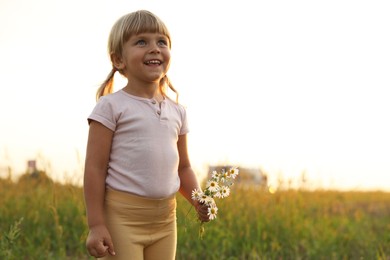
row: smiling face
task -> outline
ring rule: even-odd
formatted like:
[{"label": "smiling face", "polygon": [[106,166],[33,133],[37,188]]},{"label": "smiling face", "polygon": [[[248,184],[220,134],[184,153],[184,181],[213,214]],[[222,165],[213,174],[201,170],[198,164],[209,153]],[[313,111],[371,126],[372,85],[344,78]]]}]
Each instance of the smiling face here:
[{"label": "smiling face", "polygon": [[144,84],[159,83],[168,71],[170,63],[170,52],[169,39],[165,35],[158,33],[142,33],[140,34],[134,35],[129,38],[124,45],[121,57],[113,57],[114,65],[117,69],[122,71],[122,72],[131,83]]}]

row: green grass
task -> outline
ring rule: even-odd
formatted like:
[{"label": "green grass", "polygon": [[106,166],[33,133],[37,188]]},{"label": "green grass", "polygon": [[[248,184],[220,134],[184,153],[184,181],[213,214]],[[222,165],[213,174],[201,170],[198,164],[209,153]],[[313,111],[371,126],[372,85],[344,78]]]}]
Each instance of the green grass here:
[{"label": "green grass", "polygon": [[[217,201],[219,209],[218,218],[204,225],[205,233],[202,240],[198,237],[199,225],[194,211],[182,197],[178,194],[178,240],[177,259],[189,260],[194,259],[305,259],[390,259],[390,193],[376,192],[358,192],[287,190],[272,194],[262,189],[240,188],[237,184],[233,189],[230,197]],[[89,259],[85,249],[85,240],[87,232],[82,188],[73,185],[54,183],[46,178],[23,178],[18,182],[13,182],[8,179],[0,179],[0,259]]]}]

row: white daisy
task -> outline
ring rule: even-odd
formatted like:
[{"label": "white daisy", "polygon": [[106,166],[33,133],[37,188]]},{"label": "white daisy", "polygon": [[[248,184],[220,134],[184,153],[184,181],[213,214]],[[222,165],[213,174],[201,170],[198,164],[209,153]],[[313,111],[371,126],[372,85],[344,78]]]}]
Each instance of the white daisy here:
[{"label": "white daisy", "polygon": [[218,182],[214,181],[215,180],[211,180],[207,182],[207,186],[206,186],[209,191],[212,192],[217,192],[219,188],[219,186]]},{"label": "white daisy", "polygon": [[230,188],[227,186],[222,186],[219,191],[221,195],[221,198],[224,198],[229,196],[230,194]]},{"label": "white daisy", "polygon": [[235,179],[239,173],[239,171],[237,167],[233,167],[229,170],[230,176],[234,179]]},{"label": "white daisy", "polygon": [[192,197],[191,195],[192,200],[197,200],[202,197],[203,193],[200,189],[194,189],[192,192]]},{"label": "white daisy", "polygon": [[228,175],[230,174],[224,170],[221,172],[220,181],[223,182],[228,181],[226,180],[230,177]]},{"label": "white daisy", "polygon": [[214,170],[212,173],[211,177],[214,179],[218,179],[219,175],[217,171]]},{"label": "white daisy", "polygon": [[215,193],[214,197],[218,198],[222,198],[222,195],[220,190],[216,193]]},{"label": "white daisy", "polygon": [[208,195],[205,199],[204,203],[207,205],[211,206],[212,205],[216,205],[216,204],[213,198],[209,196]]},{"label": "white daisy", "polygon": [[218,209],[216,206],[212,206],[208,208],[208,215],[210,220],[212,220],[216,218],[217,216],[216,217]]},{"label": "white daisy", "polygon": [[203,193],[198,199],[199,202],[201,203],[205,203],[205,202],[208,197],[208,196]]}]

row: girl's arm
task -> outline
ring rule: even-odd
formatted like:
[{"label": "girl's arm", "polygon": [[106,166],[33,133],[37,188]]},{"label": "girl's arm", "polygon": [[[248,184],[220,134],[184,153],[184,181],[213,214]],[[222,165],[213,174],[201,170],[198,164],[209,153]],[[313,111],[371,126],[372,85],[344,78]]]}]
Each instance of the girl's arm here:
[{"label": "girl's arm", "polygon": [[187,135],[180,135],[177,143],[178,147],[179,157],[180,158],[179,163],[179,167],[178,169],[180,181],[180,193],[194,206],[198,213],[199,219],[204,222],[208,222],[209,218],[207,214],[208,210],[207,206],[201,204],[197,201],[192,200],[191,196],[194,189],[201,189],[197,178],[191,166],[188,154],[187,143]]},{"label": "girl's arm", "polygon": [[101,124],[95,121],[91,121],[90,123],[85,165],[84,180],[84,195],[86,206],[88,226],[90,230],[87,240],[87,248],[90,254],[97,257],[101,257],[107,254],[107,250],[110,254],[114,254],[114,251],[110,235],[105,225],[104,212],[105,182],[107,173],[107,169],[111,147],[113,132]]}]

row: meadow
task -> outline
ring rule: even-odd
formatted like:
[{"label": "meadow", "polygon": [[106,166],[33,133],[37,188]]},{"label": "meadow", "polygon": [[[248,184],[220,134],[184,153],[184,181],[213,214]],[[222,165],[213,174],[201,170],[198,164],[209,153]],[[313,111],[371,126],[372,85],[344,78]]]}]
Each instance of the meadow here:
[{"label": "meadow", "polygon": [[[248,186],[235,185],[229,198],[217,201],[219,210],[217,219],[204,225],[205,231],[203,238],[198,237],[199,227],[194,210],[179,194],[177,214],[178,230],[178,240],[177,259],[181,260],[202,259],[206,260],[237,259],[390,259],[390,193],[378,192],[343,191],[295,189],[280,189],[271,194],[267,189]],[[35,177],[25,175],[16,182],[10,178],[0,179],[0,259],[89,259],[85,249],[85,240],[87,231],[82,187],[70,184],[54,183],[43,171]]]}]

